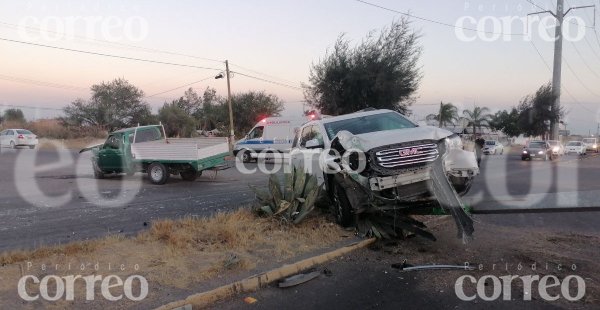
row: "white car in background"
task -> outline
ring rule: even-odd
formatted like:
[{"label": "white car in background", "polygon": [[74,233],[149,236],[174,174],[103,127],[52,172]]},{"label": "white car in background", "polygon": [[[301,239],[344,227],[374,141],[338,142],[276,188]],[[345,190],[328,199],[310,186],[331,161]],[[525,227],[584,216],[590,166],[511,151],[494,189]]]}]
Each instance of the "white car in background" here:
[{"label": "white car in background", "polygon": [[584,138],[582,141],[586,148],[586,150],[592,151],[598,153],[599,149],[598,145],[597,140],[596,138]]},{"label": "white car in background", "polygon": [[503,146],[499,141],[493,140],[486,140],[482,149],[483,154],[489,155],[492,154],[494,155],[499,154],[503,154]]},{"label": "white car in background", "polygon": [[569,154],[574,153],[578,155],[585,155],[586,153],[586,147],[583,142],[579,141],[571,141],[566,144],[565,149],[565,154]]},{"label": "white car in background", "polygon": [[0,147],[5,147],[16,148],[20,146],[26,146],[33,150],[38,144],[37,136],[28,130],[22,129],[7,129],[0,132]]},{"label": "white car in background", "polygon": [[552,149],[553,154],[556,155],[561,156],[565,154],[565,148],[563,144],[559,141],[555,140],[547,140],[548,143]]}]

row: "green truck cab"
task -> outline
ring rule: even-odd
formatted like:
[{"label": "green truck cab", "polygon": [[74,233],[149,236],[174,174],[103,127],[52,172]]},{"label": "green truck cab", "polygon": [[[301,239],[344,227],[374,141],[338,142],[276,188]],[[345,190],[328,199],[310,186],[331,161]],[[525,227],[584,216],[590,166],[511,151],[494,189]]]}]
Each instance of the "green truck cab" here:
[{"label": "green truck cab", "polygon": [[222,169],[227,167],[225,158],[228,154],[228,146],[226,138],[176,139],[166,138],[163,125],[151,125],[122,129],[111,133],[103,144],[84,149],[80,152],[92,150],[92,162],[95,178],[102,179],[108,174],[117,173],[124,173],[131,175],[137,172],[147,173],[151,182],[155,184],[165,184],[171,175],[180,175],[183,180],[194,181],[206,169]]}]

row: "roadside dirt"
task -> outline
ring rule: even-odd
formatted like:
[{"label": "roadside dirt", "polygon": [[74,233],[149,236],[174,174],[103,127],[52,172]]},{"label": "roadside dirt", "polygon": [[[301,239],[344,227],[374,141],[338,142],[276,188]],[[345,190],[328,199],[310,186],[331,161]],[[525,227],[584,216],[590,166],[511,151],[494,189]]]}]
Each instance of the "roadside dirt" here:
[{"label": "roadside dirt", "polygon": [[[585,296],[579,301],[571,302],[562,297],[560,286],[547,289],[550,295],[561,297],[547,305],[569,308],[578,307],[588,308],[600,304],[600,263],[599,259],[600,235],[594,234],[578,234],[553,230],[507,227],[478,222],[476,216],[474,239],[465,245],[461,239],[456,238],[456,227],[450,216],[429,219],[428,226],[438,239],[435,243],[419,238],[412,238],[402,241],[381,241],[373,246],[368,256],[390,266],[395,263],[401,263],[405,259],[408,264],[415,265],[443,264],[460,265],[467,263],[471,266],[476,267],[476,271],[422,271],[402,272],[404,276],[420,278],[415,291],[432,292],[432,297],[439,292],[454,294],[454,284],[461,275],[472,275],[476,280],[489,274],[498,277],[509,275],[524,276],[529,275],[543,277],[547,275],[554,275],[562,282],[568,275],[576,275],[584,278],[586,289]],[[512,300],[523,300],[524,290],[522,281],[518,279],[512,281],[511,291]],[[465,284],[465,293],[469,296],[476,295],[476,286],[467,280]],[[531,293],[533,301],[546,302],[540,297],[537,284],[533,284]],[[493,284],[491,278],[485,285],[487,294],[491,296]],[[571,296],[577,295],[575,279],[570,281]]]}]

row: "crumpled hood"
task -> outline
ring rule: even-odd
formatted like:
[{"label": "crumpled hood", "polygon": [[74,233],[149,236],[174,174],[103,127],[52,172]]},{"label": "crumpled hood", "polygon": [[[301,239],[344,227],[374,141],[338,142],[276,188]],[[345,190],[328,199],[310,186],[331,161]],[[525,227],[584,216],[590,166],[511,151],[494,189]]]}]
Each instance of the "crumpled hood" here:
[{"label": "crumpled hood", "polygon": [[336,136],[339,140],[342,146],[347,150],[353,148],[359,149],[363,151],[367,151],[377,147],[393,144],[403,143],[418,140],[440,140],[449,136],[453,135],[453,133],[444,129],[428,126],[421,126],[421,127],[382,131],[368,133],[356,135],[344,130],[339,132]]}]

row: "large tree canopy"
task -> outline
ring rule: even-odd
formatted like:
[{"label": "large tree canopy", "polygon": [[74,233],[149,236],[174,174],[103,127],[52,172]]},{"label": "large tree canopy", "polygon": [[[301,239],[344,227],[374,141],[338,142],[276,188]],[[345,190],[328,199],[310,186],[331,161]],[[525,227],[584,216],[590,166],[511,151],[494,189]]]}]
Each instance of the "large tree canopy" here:
[{"label": "large tree canopy", "polygon": [[66,116],[64,120],[67,124],[81,126],[96,126],[111,131],[120,128],[134,126],[138,124],[145,124],[153,120],[150,108],[148,104],[142,101],[144,96],[144,92],[125,80],[120,78],[112,81],[94,85],[91,87],[92,95],[89,100],[77,99],[64,109]]},{"label": "large tree canopy", "polygon": [[305,85],[305,97],[309,104],[318,109],[324,114],[336,115],[354,112],[368,107],[392,109],[404,113],[408,112],[407,108],[414,100],[413,94],[417,89],[422,75],[418,62],[421,52],[421,48],[418,44],[419,35],[411,29],[410,24],[407,18],[403,18],[398,21],[394,21],[389,28],[385,28],[378,32],[372,32],[356,47],[351,48],[348,40],[342,34],[338,37],[332,52],[326,54],[325,58],[312,65],[309,78],[310,85]]},{"label": "large tree canopy", "polygon": [[555,111],[553,108],[555,97],[552,93],[552,88],[551,83],[547,83],[538,89],[535,94],[526,96],[519,104],[518,109],[520,113],[519,122],[519,126],[524,134],[532,136],[542,136],[549,132],[549,126],[554,122],[558,122],[563,114],[562,110]]}]

